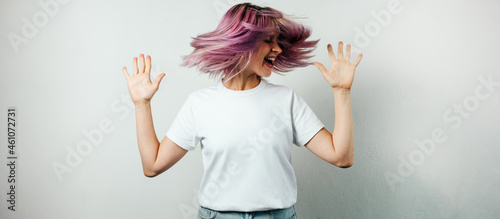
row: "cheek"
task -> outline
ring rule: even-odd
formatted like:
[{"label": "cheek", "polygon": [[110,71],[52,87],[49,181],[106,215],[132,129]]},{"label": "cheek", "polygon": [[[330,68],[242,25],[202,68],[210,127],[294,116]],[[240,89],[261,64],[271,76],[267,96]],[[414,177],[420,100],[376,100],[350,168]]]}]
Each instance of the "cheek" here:
[{"label": "cheek", "polygon": [[254,66],[259,66],[263,64],[262,62],[263,62],[262,58],[261,60],[260,57],[255,57],[250,61],[252,62],[248,64]]},{"label": "cheek", "polygon": [[259,66],[263,64],[264,60],[264,57],[266,56],[258,55],[256,56],[254,56],[252,60],[252,63],[256,65],[260,65]]}]

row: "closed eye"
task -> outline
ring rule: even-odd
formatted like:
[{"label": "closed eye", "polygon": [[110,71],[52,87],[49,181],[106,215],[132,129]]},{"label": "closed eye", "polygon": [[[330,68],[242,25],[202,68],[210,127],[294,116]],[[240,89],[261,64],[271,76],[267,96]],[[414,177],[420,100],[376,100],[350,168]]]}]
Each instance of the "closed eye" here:
[{"label": "closed eye", "polygon": [[273,34],[268,35],[264,38],[263,42],[269,44],[271,44],[275,42],[276,40],[277,42],[278,36],[279,36],[281,35],[277,33],[273,33]]},{"label": "closed eye", "polygon": [[265,43],[273,43],[274,42],[276,38],[274,37],[269,37],[271,38],[267,38],[263,40]]}]

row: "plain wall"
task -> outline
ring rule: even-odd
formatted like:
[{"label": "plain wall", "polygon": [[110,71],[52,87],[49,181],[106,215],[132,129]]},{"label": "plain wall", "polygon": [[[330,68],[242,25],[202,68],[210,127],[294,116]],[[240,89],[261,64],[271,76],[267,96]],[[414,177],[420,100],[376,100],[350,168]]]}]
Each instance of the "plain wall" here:
[{"label": "plain wall", "polygon": [[[152,102],[154,122],[158,138],[162,139],[186,98],[191,92],[210,86],[216,82],[196,70],[180,67],[181,56],[191,53],[191,37],[213,30],[224,12],[237,1],[222,0],[172,1],[58,1],[52,0],[24,1],[2,0],[0,4],[0,126],[4,127],[0,133],[0,218],[195,218],[197,191],[203,172],[200,149],[190,152],[171,169],[155,178],[144,178],[136,141],[135,114],[121,69],[123,65],[132,68],[132,58],[142,53],[152,55],[154,77],[163,71],[167,74]],[[312,60],[330,66],[325,45],[332,43],[336,49],[338,41],[354,45],[353,60],[360,51],[364,56],[356,71],[351,97],[354,123],[355,156],[352,168],[342,169],[328,164],[303,147],[293,147],[292,156],[298,183],[298,201],[295,206],[299,218],[500,218],[500,152],[500,61],[499,2],[490,0],[472,1],[391,0],[337,1],[281,1],[252,1],[256,4],[274,7],[286,13],[306,18],[298,20],[313,29],[312,39],[321,39]],[[285,76],[272,75],[269,82],[290,86],[302,96],[331,132],[334,124],[334,101],[332,91],[315,65],[294,70]],[[16,184],[15,212],[8,210],[9,176],[7,137],[7,107],[17,108]]]}]

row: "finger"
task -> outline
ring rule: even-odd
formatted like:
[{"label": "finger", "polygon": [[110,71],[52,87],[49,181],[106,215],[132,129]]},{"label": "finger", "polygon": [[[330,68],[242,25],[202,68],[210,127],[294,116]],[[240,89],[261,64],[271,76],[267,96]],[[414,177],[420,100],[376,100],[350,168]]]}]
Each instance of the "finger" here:
[{"label": "finger", "polygon": [[356,66],[360,63],[361,60],[363,55],[361,54],[359,54],[357,58],[354,62],[353,64]]},{"label": "finger", "polygon": [[146,62],[145,73],[149,74],[151,70],[151,57],[148,55],[146,58]]},{"label": "finger", "polygon": [[340,60],[343,59],[343,42],[341,41],[339,41],[338,48],[337,58]]},{"label": "finger", "polygon": [[351,54],[351,45],[349,44],[347,44],[346,49],[346,57],[345,57],[347,62],[349,63]]},{"label": "finger", "polygon": [[324,66],[324,65],[318,62],[315,62],[314,65],[323,73],[327,73],[328,71]]},{"label": "finger", "polygon": [[334,55],[333,49],[331,44],[328,44],[327,46],[329,57],[331,61],[332,65],[335,61],[336,63],[335,53]]},{"label": "finger", "polygon": [[137,75],[138,73],[137,61],[137,57],[134,57],[133,61],[134,75]]},{"label": "finger", "polygon": [[127,82],[130,78],[130,76],[125,66],[122,68],[122,71],[124,75],[127,80]]},{"label": "finger", "polygon": [[139,70],[140,73],[144,73],[145,68],[145,64],[144,55],[142,54],[140,54]]},{"label": "finger", "polygon": [[156,78],[154,82],[154,86],[157,88],[158,88],[160,83],[162,79],[166,74],[164,73],[160,73],[162,74],[159,74]]}]

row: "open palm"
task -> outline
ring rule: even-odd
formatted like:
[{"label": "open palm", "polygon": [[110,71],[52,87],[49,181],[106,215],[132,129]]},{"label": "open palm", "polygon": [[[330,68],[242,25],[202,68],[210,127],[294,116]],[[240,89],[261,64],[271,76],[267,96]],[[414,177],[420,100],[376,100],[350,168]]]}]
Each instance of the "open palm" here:
[{"label": "open palm", "polygon": [[139,55],[140,63],[138,68],[137,61],[137,57],[134,57],[133,62],[134,74],[131,78],[125,66],[122,70],[124,75],[127,80],[129,91],[134,104],[138,104],[143,103],[150,101],[158,89],[160,83],[162,79],[165,75],[165,73],[158,75],[153,84],[150,79],[151,63],[151,57],[148,55],[145,62],[143,53]]},{"label": "open palm", "polygon": [[329,83],[331,87],[335,89],[339,89],[350,90],[353,82],[355,69],[360,62],[362,58],[362,54],[359,54],[356,60],[352,63],[350,63],[351,49],[351,45],[348,44],[346,48],[346,55],[344,58],[343,51],[343,43],[341,40],[338,45],[338,52],[336,58],[331,44],[330,43],[327,47],[332,66],[331,65],[330,71],[326,69],[322,63],[316,62],[314,64],[321,72],[325,80]]}]

